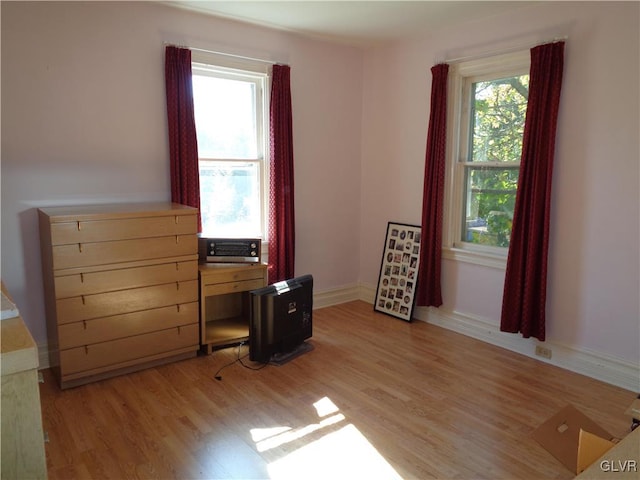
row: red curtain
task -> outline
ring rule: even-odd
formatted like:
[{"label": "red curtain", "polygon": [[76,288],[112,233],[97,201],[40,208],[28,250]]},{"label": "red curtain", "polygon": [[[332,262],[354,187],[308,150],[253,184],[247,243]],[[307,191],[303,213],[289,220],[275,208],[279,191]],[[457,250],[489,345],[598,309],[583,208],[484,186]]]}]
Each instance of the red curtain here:
[{"label": "red curtain", "polygon": [[505,279],[500,330],[512,333],[521,332],[524,338],[534,337],[541,341],[545,341],[545,323],[547,263],[552,176],[557,118],[558,114],[563,70],[564,41],[534,47],[531,51],[530,84],[526,119],[524,131],[522,155]]},{"label": "red curtain", "polygon": [[292,114],[290,84],[290,67],[285,65],[273,65],[272,84],[270,103],[270,187],[269,210],[269,284],[294,277],[295,243],[294,186],[292,119]]},{"label": "red curtain", "polygon": [[421,231],[421,248],[416,301],[418,306],[442,306],[441,281],[441,262],[444,186],[446,154],[446,133],[447,87],[449,64],[438,64],[431,68],[432,76],[431,107],[428,130],[426,150]]},{"label": "red curtain", "polygon": [[[166,46],[165,71],[170,157],[171,191],[171,201],[200,209],[200,199],[198,155],[194,112],[191,61],[191,51],[188,49]],[[200,213],[198,213],[198,231],[201,232],[201,224]]]}]

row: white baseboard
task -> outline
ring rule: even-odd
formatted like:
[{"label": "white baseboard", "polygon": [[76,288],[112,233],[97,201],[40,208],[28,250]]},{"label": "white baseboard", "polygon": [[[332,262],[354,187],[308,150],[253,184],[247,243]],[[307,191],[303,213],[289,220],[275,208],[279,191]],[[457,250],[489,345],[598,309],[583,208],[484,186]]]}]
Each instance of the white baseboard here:
[{"label": "white baseboard", "polygon": [[39,344],[38,347],[39,366],[38,367],[39,370],[50,368],[49,355],[48,344]]},{"label": "white baseboard", "polygon": [[[640,392],[640,366],[606,355],[584,349],[547,341],[543,343],[544,347],[552,351],[552,359],[535,356],[535,347],[539,342],[534,339],[525,339],[517,335],[500,332],[498,326],[485,319],[467,314],[433,308],[418,307],[413,310],[415,319],[436,325],[535,359],[571,371],[635,392]],[[322,308],[357,300],[364,301],[373,305],[376,291],[375,287],[365,284],[354,284],[314,293],[314,309]],[[38,345],[40,369],[49,368],[49,354],[47,344]]]},{"label": "white baseboard", "polygon": [[[567,370],[571,371],[635,392],[640,392],[640,366],[619,359],[611,356],[567,345],[547,341],[539,342],[535,339],[526,339],[516,335],[499,331],[499,327],[486,319],[458,312],[432,308],[418,307],[414,309],[414,319],[427,322],[506,349]],[[359,299],[373,304],[375,300],[375,287],[368,285],[360,285],[360,292]],[[535,355],[535,348],[539,344],[552,351],[551,360]]]},{"label": "white baseboard", "polygon": [[360,287],[355,284],[351,285],[318,292],[314,292],[313,299],[314,305],[314,309],[327,307],[361,299],[360,298]]},{"label": "white baseboard", "polygon": [[[453,311],[442,311],[438,309],[421,307],[414,310],[414,318],[463,334],[558,367],[577,373],[635,392],[640,391],[640,367],[613,357],[585,349],[548,341],[540,342],[533,338],[526,339],[516,335],[499,331],[499,327],[484,319]],[[541,345],[552,352],[551,360],[535,355],[536,345]]]}]

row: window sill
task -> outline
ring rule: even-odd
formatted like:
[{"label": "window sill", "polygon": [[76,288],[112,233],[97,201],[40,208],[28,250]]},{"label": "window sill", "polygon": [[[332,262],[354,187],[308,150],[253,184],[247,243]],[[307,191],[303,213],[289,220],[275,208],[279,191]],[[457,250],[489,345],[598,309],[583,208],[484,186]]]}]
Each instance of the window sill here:
[{"label": "window sill", "polygon": [[466,249],[451,247],[444,247],[442,251],[442,256],[445,259],[474,264],[502,270],[506,270],[507,255],[494,254],[485,252],[473,251]]},{"label": "window sill", "polygon": [[265,264],[269,264],[269,242],[263,240],[261,243],[261,262]]}]

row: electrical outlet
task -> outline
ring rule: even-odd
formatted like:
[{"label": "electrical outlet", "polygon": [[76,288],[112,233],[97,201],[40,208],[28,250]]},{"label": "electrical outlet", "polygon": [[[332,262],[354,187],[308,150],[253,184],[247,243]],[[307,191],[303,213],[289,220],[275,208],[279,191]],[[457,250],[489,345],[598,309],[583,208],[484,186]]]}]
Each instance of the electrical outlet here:
[{"label": "electrical outlet", "polygon": [[544,347],[540,345],[536,345],[535,350],[535,354],[536,356],[540,356],[547,359],[551,359],[552,355],[552,350],[549,348]]}]

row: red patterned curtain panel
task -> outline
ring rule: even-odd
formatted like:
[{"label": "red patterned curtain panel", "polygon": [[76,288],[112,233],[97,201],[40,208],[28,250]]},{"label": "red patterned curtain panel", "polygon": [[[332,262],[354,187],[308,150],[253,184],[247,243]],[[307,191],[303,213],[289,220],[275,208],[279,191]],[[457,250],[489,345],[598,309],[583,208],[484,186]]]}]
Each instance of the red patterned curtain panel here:
[{"label": "red patterned curtain panel", "polygon": [[294,277],[295,245],[294,184],[292,113],[290,85],[290,67],[286,65],[274,65],[273,69],[270,105],[270,187],[268,232],[269,236],[269,284]]},{"label": "red patterned curtain panel", "polygon": [[449,64],[438,64],[431,68],[432,76],[431,107],[428,130],[426,150],[421,232],[421,243],[420,260],[416,301],[418,306],[442,306],[441,278],[442,227],[443,221],[444,183],[445,174],[447,89]]},{"label": "red patterned curtain panel", "polygon": [[524,338],[534,337],[541,341],[545,341],[545,326],[547,263],[552,177],[557,119],[558,115],[563,71],[564,41],[534,47],[531,51],[530,84],[526,119],[525,123],[521,164],[514,213],[513,225],[506,270],[500,331],[514,333],[521,333]]},{"label": "red patterned curtain panel", "polygon": [[[191,51],[188,49],[166,46],[165,71],[170,157],[171,191],[171,201],[200,209],[200,197],[198,155],[193,100],[192,74],[191,67]],[[201,232],[201,220],[198,212],[198,231]]]}]

